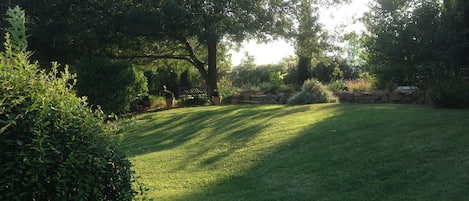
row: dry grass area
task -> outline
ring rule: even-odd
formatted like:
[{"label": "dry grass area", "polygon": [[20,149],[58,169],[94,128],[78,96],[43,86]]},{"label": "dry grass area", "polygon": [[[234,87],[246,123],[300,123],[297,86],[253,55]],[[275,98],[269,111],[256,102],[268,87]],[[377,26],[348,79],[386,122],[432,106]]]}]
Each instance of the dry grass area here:
[{"label": "dry grass area", "polygon": [[351,92],[365,92],[372,91],[373,89],[372,83],[369,82],[365,79],[355,79],[357,80],[352,80],[346,81],[346,83],[348,87],[348,91]]}]

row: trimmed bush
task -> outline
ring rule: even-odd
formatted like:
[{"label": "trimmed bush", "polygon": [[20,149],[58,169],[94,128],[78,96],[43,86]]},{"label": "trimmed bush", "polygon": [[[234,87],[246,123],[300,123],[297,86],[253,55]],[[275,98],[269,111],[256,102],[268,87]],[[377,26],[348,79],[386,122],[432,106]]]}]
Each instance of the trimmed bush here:
[{"label": "trimmed bush", "polygon": [[336,102],[337,98],[334,96],[332,91],[326,86],[322,84],[322,83],[315,79],[309,79],[304,82],[304,83],[300,92],[297,93],[287,101],[287,104],[292,105],[312,104],[317,103],[321,103]]},{"label": "trimmed bush", "polygon": [[66,69],[63,73],[57,70],[58,66],[54,65],[50,73],[41,72],[38,66],[29,62],[25,46],[18,46],[25,43],[26,37],[18,37],[19,33],[24,33],[24,11],[18,8],[8,10],[8,20],[12,25],[12,29],[7,29],[5,52],[0,53],[0,189],[0,200],[131,200],[134,194],[131,185],[131,176],[130,163],[111,141],[102,123],[103,119],[101,113],[91,111],[86,105],[84,100],[76,96],[72,89],[72,78]]},{"label": "trimmed bush", "polygon": [[76,67],[77,75],[77,87],[78,95],[87,97],[89,102],[93,105],[99,105],[104,112],[109,114],[111,113],[122,114],[130,111],[130,104],[137,96],[137,95],[146,93],[148,90],[146,79],[142,72],[137,72],[129,61],[98,57],[87,57],[82,59]]}]

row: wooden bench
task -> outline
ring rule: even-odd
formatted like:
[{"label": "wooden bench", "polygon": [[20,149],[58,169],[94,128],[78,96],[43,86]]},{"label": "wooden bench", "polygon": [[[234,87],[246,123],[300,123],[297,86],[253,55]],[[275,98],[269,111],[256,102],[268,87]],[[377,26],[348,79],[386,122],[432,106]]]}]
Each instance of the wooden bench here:
[{"label": "wooden bench", "polygon": [[192,87],[193,88],[181,87],[179,89],[179,99],[183,101],[186,100],[190,99],[201,98],[208,99],[208,88]]}]

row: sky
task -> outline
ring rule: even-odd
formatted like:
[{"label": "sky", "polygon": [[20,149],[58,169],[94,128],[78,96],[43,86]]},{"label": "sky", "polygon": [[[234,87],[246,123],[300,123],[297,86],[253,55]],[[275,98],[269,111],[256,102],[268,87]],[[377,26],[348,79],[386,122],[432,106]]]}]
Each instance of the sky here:
[{"label": "sky", "polygon": [[[229,51],[232,55],[232,62],[234,66],[237,66],[244,57],[246,52],[254,56],[256,64],[260,65],[277,63],[287,56],[294,56],[294,47],[289,43],[283,40],[275,41],[265,44],[259,44],[254,41],[245,41],[239,51],[233,50]],[[339,29],[341,33],[351,32],[354,31],[359,32],[365,29],[362,23],[355,20],[362,16],[368,9],[367,5],[370,0],[353,0],[350,4],[337,8],[332,8],[321,13],[319,22],[323,24],[326,30],[334,30],[340,26],[348,24],[347,26]]]}]

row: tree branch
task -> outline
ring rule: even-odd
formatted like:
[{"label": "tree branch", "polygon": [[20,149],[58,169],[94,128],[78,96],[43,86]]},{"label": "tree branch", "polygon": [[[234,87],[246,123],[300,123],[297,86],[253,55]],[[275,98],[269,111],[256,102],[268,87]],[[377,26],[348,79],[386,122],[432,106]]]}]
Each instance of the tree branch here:
[{"label": "tree branch", "polygon": [[163,59],[167,59],[184,60],[189,62],[194,65],[196,65],[194,61],[187,55],[177,55],[167,54],[159,55],[151,54],[131,55],[121,55],[109,54],[105,54],[107,55],[102,55],[104,56],[113,58],[124,59],[156,59],[154,60]]},{"label": "tree branch", "polygon": [[194,50],[191,45],[189,41],[185,37],[181,37],[180,41],[185,45],[185,49],[189,54],[188,56],[197,64],[198,68],[199,66],[202,67],[206,64],[204,63],[199,59],[198,58],[195,53]]},{"label": "tree branch", "polygon": [[186,37],[180,37],[179,41],[180,40],[185,46],[185,48],[186,52],[190,55],[188,55],[191,59],[192,62],[196,68],[197,68],[201,75],[206,81],[209,80],[209,76],[208,72],[205,68],[205,63],[204,63],[200,60],[199,60],[194,51],[190,43],[187,39]]}]

